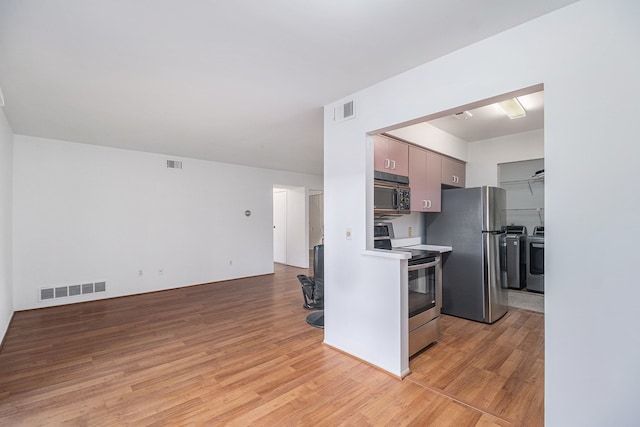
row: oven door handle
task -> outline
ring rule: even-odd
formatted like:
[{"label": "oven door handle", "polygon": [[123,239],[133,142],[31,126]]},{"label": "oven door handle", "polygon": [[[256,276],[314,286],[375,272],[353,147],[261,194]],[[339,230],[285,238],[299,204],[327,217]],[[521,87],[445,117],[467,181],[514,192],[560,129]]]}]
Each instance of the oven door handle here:
[{"label": "oven door handle", "polygon": [[424,269],[434,267],[438,265],[440,261],[439,257],[436,260],[432,262],[414,265],[408,266],[408,271],[412,271]]}]

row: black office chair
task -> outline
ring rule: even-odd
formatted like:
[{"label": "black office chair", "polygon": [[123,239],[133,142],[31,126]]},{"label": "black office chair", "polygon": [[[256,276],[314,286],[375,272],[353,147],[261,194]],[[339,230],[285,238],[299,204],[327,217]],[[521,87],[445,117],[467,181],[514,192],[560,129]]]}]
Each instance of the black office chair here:
[{"label": "black office chair", "polygon": [[[322,310],[324,307],[324,245],[318,245],[314,247],[314,276],[310,277],[305,275],[298,275],[297,277],[301,284],[304,301],[303,308],[310,310]],[[308,324],[315,327],[324,328],[324,311],[318,311],[309,315],[306,320]]]},{"label": "black office chair", "polygon": [[298,275],[297,277],[301,284],[304,301],[303,308],[310,310],[323,309],[323,303],[318,297],[314,278],[304,275]]}]

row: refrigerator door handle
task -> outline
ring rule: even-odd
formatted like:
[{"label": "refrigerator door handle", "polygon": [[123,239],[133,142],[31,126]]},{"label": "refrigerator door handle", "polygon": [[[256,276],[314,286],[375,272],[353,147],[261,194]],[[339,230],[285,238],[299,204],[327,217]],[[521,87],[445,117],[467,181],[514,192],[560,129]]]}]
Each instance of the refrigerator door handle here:
[{"label": "refrigerator door handle", "polygon": [[504,271],[501,265],[501,261],[502,249],[501,245],[505,232],[486,232],[484,237],[483,248],[485,266],[484,271],[485,314],[487,323],[492,323],[502,316],[506,312],[506,308],[508,304],[503,275]]}]

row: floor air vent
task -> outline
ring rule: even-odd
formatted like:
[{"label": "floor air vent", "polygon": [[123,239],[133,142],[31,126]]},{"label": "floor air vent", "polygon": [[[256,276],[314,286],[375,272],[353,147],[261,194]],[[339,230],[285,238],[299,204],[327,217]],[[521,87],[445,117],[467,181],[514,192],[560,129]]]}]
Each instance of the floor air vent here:
[{"label": "floor air vent", "polygon": [[43,301],[55,299],[64,298],[95,293],[106,292],[106,281],[98,281],[100,282],[78,284],[78,285],[47,287],[43,287],[39,289],[39,301]]},{"label": "floor air vent", "polygon": [[182,169],[182,161],[168,160],[167,161],[167,168]]}]

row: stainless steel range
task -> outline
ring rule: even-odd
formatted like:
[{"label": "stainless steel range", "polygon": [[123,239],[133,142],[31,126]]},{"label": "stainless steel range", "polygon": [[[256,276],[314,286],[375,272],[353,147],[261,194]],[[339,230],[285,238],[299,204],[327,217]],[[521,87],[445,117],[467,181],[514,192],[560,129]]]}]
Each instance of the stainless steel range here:
[{"label": "stainless steel range", "polygon": [[379,249],[409,252],[412,256],[408,261],[408,291],[409,337],[409,355],[410,357],[440,338],[440,315],[442,303],[442,273],[440,259],[441,252],[409,248],[392,248],[391,238],[394,237],[392,223],[376,223],[374,227],[374,246]]}]

